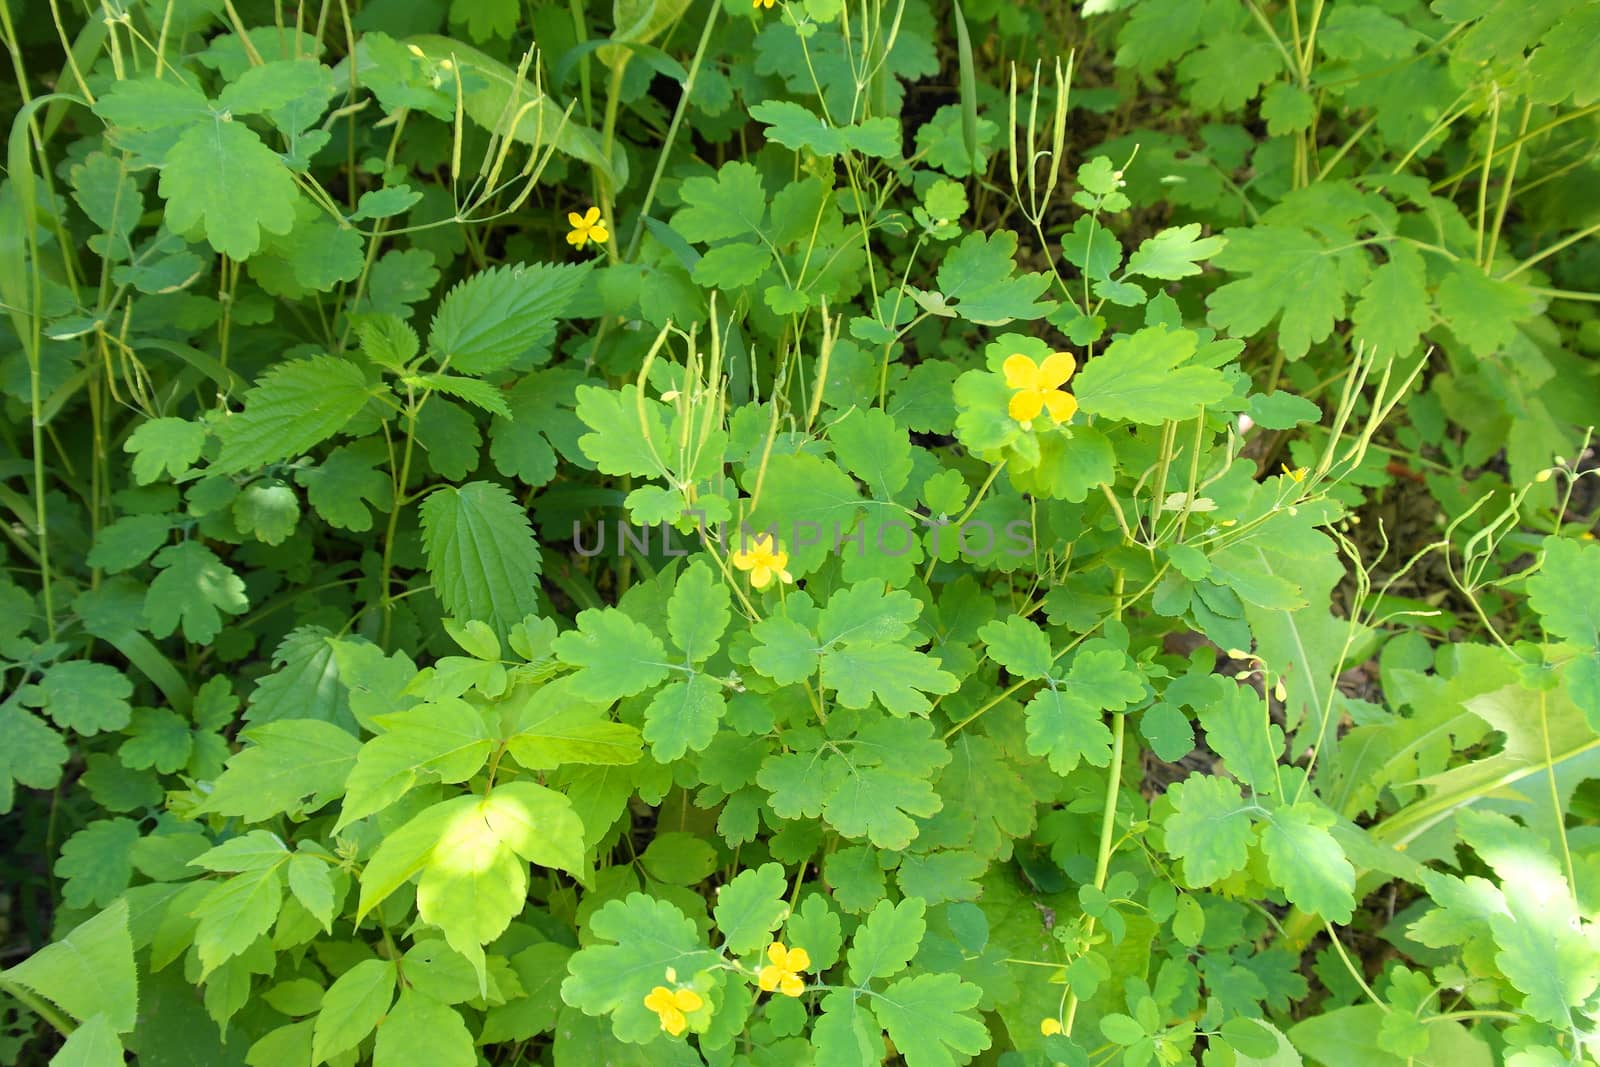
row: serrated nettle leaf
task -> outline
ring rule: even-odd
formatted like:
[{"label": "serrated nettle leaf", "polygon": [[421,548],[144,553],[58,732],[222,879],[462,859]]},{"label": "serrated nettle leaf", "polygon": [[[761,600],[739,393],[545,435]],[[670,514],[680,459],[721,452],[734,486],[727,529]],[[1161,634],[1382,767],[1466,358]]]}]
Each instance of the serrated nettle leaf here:
[{"label": "serrated nettle leaf", "polygon": [[449,614],[459,619],[484,621],[500,635],[537,609],[541,553],[525,514],[505,488],[491,482],[470,482],[458,488],[446,486],[432,492],[422,504],[421,518],[429,568],[441,600]]},{"label": "serrated nettle leaf", "polygon": [[30,990],[83,1022],[102,1016],[117,1033],[132,1031],[137,1020],[138,990],[133,944],[129,931],[129,905],[120,899],[61,938],[5,971],[6,982]]},{"label": "serrated nettle leaf", "polygon": [[228,417],[217,426],[223,447],[215,465],[223,472],[235,472],[257,468],[299,455],[338,433],[366,403],[372,392],[359,368],[353,363],[330,356],[320,356],[282,363],[267,374],[244,397],[245,411]]},{"label": "serrated nettle leaf", "polygon": [[586,265],[521,264],[476,273],[447,294],[432,322],[428,345],[446,367],[466,375],[484,374],[522,362],[542,362],[547,358],[556,319],[563,314],[589,273]]}]

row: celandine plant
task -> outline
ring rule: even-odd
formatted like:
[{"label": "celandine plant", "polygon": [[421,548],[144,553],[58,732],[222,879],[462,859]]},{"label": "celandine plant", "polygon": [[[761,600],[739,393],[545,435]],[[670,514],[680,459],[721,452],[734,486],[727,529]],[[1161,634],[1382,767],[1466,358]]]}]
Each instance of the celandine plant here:
[{"label": "celandine plant", "polygon": [[1093,1065],[1550,1067],[1599,1061],[1600,548],[1593,543],[1594,151],[1600,100],[1586,60],[1600,20],[1594,2],[1093,0],[1076,10],[902,0],[328,3],[148,0],[97,10],[0,2],[15,86],[0,214],[0,389],[6,405],[0,724],[0,1062],[28,1064],[387,1065]]}]

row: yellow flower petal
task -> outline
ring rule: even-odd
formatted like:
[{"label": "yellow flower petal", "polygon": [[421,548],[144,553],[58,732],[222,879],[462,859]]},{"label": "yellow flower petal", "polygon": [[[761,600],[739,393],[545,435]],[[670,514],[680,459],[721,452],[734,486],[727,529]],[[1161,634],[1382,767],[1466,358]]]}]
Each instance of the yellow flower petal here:
[{"label": "yellow flower petal", "polygon": [[805,983],[795,974],[790,972],[784,974],[779,987],[779,992],[790,997],[799,997],[804,993]]},{"label": "yellow flower petal", "polygon": [[758,972],[758,984],[761,989],[769,992],[777,989],[784,976],[783,970],[776,966],[765,966]]},{"label": "yellow flower petal", "polygon": [[1014,354],[1003,361],[1002,370],[1008,387],[1015,389],[1027,389],[1034,388],[1039,378],[1040,367],[1030,358],[1021,354]]},{"label": "yellow flower petal", "polygon": [[1011,417],[1019,422],[1029,422],[1039,415],[1043,407],[1043,398],[1037,390],[1022,390],[1013,395],[1010,401],[1008,410]]},{"label": "yellow flower petal", "polygon": [[757,589],[763,589],[770,583],[772,576],[772,569],[764,563],[753,566],[750,579],[752,586]]},{"label": "yellow flower petal", "polygon": [[673,1008],[673,991],[663,986],[656,986],[644,998],[644,1005],[652,1011],[659,1013]]},{"label": "yellow flower petal", "polygon": [[795,947],[788,951],[788,967],[793,971],[798,972],[808,970],[811,966],[811,960],[807,951],[803,948]]},{"label": "yellow flower petal", "polygon": [[574,212],[569,212],[567,218],[570,226],[576,228],[580,228],[585,225],[586,219],[578,213]]},{"label": "yellow flower petal", "polygon": [[602,224],[597,224],[592,227],[591,232],[592,239],[599,243],[606,243],[609,239],[609,230]]},{"label": "yellow flower petal", "polygon": [[1044,403],[1052,419],[1058,423],[1064,423],[1069,421],[1075,413],[1078,407],[1075,397],[1071,394],[1057,390],[1045,394]]},{"label": "yellow flower petal", "polygon": [[774,967],[787,968],[787,949],[779,942],[772,942],[767,947],[765,955]]},{"label": "yellow flower petal", "polygon": [[675,1009],[669,1009],[660,1013],[662,1029],[674,1037],[681,1036],[687,1028],[687,1020],[683,1013]]},{"label": "yellow flower petal", "polygon": [[592,206],[583,214],[583,222],[588,225],[593,225],[600,220],[600,209],[596,206]]},{"label": "yellow flower petal", "polygon": [[1043,389],[1057,389],[1070,379],[1076,368],[1075,358],[1070,353],[1058,352],[1050,355],[1040,367],[1039,384]]},{"label": "yellow flower petal", "polygon": [[703,999],[699,993],[691,989],[678,989],[673,995],[676,1007],[683,1012],[691,1012],[699,1010],[704,1004]]},{"label": "yellow flower petal", "polygon": [[575,247],[582,247],[587,240],[587,236],[585,232],[580,230],[573,230],[566,235],[567,242]]}]

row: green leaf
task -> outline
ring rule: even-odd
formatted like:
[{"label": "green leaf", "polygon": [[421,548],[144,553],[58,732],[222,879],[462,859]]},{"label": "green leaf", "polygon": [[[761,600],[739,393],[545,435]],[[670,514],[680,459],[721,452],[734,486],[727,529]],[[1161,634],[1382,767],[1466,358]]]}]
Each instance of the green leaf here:
[{"label": "green leaf", "polygon": [[358,914],[365,914],[401,885],[419,873],[418,906],[422,920],[438,925],[453,948],[473,961],[483,975],[482,944],[498,936],[526,903],[527,869],[518,859],[579,874],[583,866],[582,826],[568,799],[559,793],[525,780],[499,784],[486,796],[466,795],[428,807],[383,840],[363,871]]},{"label": "green leaf", "polygon": [[1066,676],[1058,681],[1050,680],[1025,709],[1029,754],[1047,756],[1052,769],[1061,774],[1069,773],[1082,759],[1095,766],[1106,766],[1110,758],[1111,733],[1102,720],[1104,711],[1116,712],[1144,696],[1143,676],[1129,667],[1126,655],[1116,648],[1080,647]]},{"label": "green leaf", "polygon": [[981,893],[980,879],[989,867],[985,859],[969,851],[945,851],[928,854],[913,854],[904,857],[897,871],[897,879],[903,892],[909,897],[919,898],[931,905],[976,899]]},{"label": "green leaf", "polygon": [[896,716],[927,714],[932,705],[926,694],[947,694],[955,692],[960,683],[954,675],[939,669],[938,661],[923,653],[895,644],[860,643],[829,650],[822,660],[822,685],[835,690],[839,703],[849,708],[867,708],[875,700]]},{"label": "green leaf", "polygon": [[388,960],[366,959],[357,963],[337,978],[324,994],[316,1017],[312,1049],[312,1063],[320,1063],[356,1047],[384,1018],[393,1002],[396,985],[396,965]]},{"label": "green leaf", "polygon": [[811,958],[813,970],[819,974],[828,970],[839,960],[842,946],[842,925],[839,915],[826,896],[819,893],[806,896],[799,909],[789,917],[785,930],[785,939],[791,947],[803,948]]},{"label": "green leaf", "polygon": [[[778,544],[790,554],[789,570],[797,577],[810,573],[830,555],[834,541],[853,529],[863,501],[854,481],[835,464],[823,458],[805,454],[775,455],[767,462],[759,503],[746,522],[751,537],[775,526]],[[752,486],[755,480],[753,472],[746,476]],[[743,531],[732,539],[737,543]]]},{"label": "green leaf", "polygon": [[512,415],[501,390],[496,387],[478,379],[440,373],[427,373],[415,376],[417,382],[444,395],[459,399],[475,407],[508,418]]},{"label": "green leaf", "polygon": [[211,115],[209,103],[204,94],[190,84],[171,79],[143,77],[120,79],[112,83],[94,103],[93,111],[108,123],[123,130],[150,131],[179,126],[186,126]]},{"label": "green leaf", "polygon": [[695,560],[679,577],[668,605],[668,630],[674,642],[691,664],[701,663],[715,653],[730,616],[731,597],[727,587],[703,560]]},{"label": "green leaf", "polygon": [[261,248],[262,232],[286,234],[294,224],[297,193],[291,173],[280,157],[243,123],[218,116],[190,126],[165,154],[158,188],[167,206],[166,225],[176,233],[202,232],[215,250],[236,260],[245,260]]},{"label": "green leaf", "polygon": [[336,896],[332,868],[327,860],[318,855],[305,852],[298,852],[290,857],[287,869],[287,881],[291,892],[299,903],[321,923],[325,932],[331,932],[336,906]]},{"label": "green leaf", "polygon": [[373,1067],[410,1067],[420,1062],[439,1067],[476,1067],[479,1061],[470,1032],[461,1016],[456,1010],[413,988],[405,988],[379,1028],[373,1052]]},{"label": "green leaf", "polygon": [[103,731],[118,730],[129,724],[132,709],[127,701],[133,691],[133,684],[114,666],[83,660],[72,660],[49,666],[36,684],[26,687],[20,695],[24,704],[44,710],[57,725],[87,736]]},{"label": "green leaf", "polygon": [[246,70],[224,88],[218,98],[218,104],[233,114],[267,114],[279,128],[292,137],[301,133],[321,116],[336,87],[332,71],[312,58],[272,60]]},{"label": "green leaf", "polygon": [[151,583],[144,601],[144,614],[152,634],[158,637],[168,636],[181,626],[186,640],[198,644],[209,644],[222,630],[222,614],[239,615],[249,608],[244,582],[208,548],[198,541],[186,541],[163,549],[155,557],[153,563],[161,572]]},{"label": "green leaf", "polygon": [[393,506],[392,484],[388,474],[376,468],[387,462],[383,441],[375,439],[365,439],[332,450],[319,466],[299,468],[295,472],[295,480],[307,490],[307,500],[320,516],[334,527],[359,533],[373,529],[373,516],[368,504],[387,513]]},{"label": "green leaf", "polygon": [[1528,60],[1528,71],[1532,78],[1531,99],[1539,103],[1559,104],[1571,99],[1573,106],[1585,107],[1600,99],[1600,90],[1594,85],[1592,62],[1596,49],[1600,47],[1600,12],[1591,4],[1579,4],[1565,10],[1569,13],[1561,17],[1555,29],[1543,38],[1541,45]]},{"label": "green leaf", "polygon": [[738,289],[752,284],[761,278],[772,261],[772,254],[765,245],[741,241],[718,246],[707,251],[696,263],[691,273],[694,282],[705,289]]},{"label": "green leaf", "polygon": [[828,434],[837,458],[846,469],[866,484],[873,497],[882,501],[892,501],[908,483],[913,466],[912,451],[908,435],[887,412],[876,408],[858,409],[832,425]]},{"label": "green leaf", "polygon": [[70,169],[73,198],[102,232],[88,237],[89,248],[109,262],[124,261],[133,256],[128,236],[138,224],[145,207],[142,191],[122,163],[105,152],[95,151]]},{"label": "green leaf", "polygon": [[129,930],[129,907],[126,899],[121,899],[74,929],[67,935],[5,971],[5,980],[35,992],[82,1022],[103,1015],[112,1029],[121,1034],[133,1030],[137,1019],[138,991],[133,945]]},{"label": "green leaf", "polygon": [[1416,349],[1422,334],[1433,324],[1426,289],[1426,275],[1421,253],[1408,245],[1397,242],[1387,247],[1388,261],[1375,269],[1352,310],[1351,319],[1355,337],[1368,343],[1381,361],[1409,356]]},{"label": "green leaf", "polygon": [[686,751],[702,751],[710,744],[726,711],[726,702],[718,682],[706,674],[696,673],[686,681],[675,681],[661,689],[645,711],[644,739],[650,744],[653,758],[659,763],[667,763],[682,757]]},{"label": "green leaf", "polygon": [[311,719],[285,719],[249,727],[241,736],[251,744],[229,758],[225,772],[217,779],[201,810],[242,818],[247,822],[261,822],[278,814],[316,811],[342,792],[362,746],[349,732],[329,723]]},{"label": "green leaf", "polygon": [[96,536],[93,550],[89,554],[86,561],[90,566],[99,568],[113,574],[128,570],[144,562],[167,541],[172,528],[172,517],[165,514],[128,515],[101,528]]},{"label": "green leaf", "polygon": [[743,955],[764,948],[771,940],[771,933],[779,927],[787,916],[789,909],[786,900],[787,881],[783,867],[776,863],[767,863],[757,868],[744,870],[730,882],[718,890],[717,899],[713,912],[716,923],[725,940],[725,948],[730,954]]},{"label": "green leaf", "polygon": [[749,108],[750,116],[767,126],[766,139],[796,150],[805,149],[819,156],[835,156],[850,151],[869,157],[898,157],[901,151],[899,123],[889,117],[877,117],[858,125],[834,126],[802,105],[791,101],[769,100]]},{"label": "green leaf", "polygon": [[132,851],[140,836],[138,823],[130,819],[97,819],[64,841],[53,872],[65,880],[62,896],[70,908],[107,907],[126,890],[133,874]]},{"label": "green leaf", "polygon": [[276,365],[244,396],[245,411],[230,416],[218,426],[223,447],[214,467],[225,474],[258,468],[303,454],[339,432],[365,404],[371,394],[359,367],[349,361],[330,356],[317,356]]},{"label": "green leaf", "polygon": [[281,909],[284,892],[283,864],[288,854],[283,852],[278,863],[242,872],[216,884],[195,906],[191,914],[198,919],[195,935],[195,946],[201,962],[203,975],[209,974],[233,957],[239,956],[271,928]]},{"label": "green leaf", "polygon": [[873,979],[890,977],[904,969],[916,953],[926,930],[925,903],[916,897],[909,897],[896,904],[886,900],[880,901],[854,935],[847,957],[850,981],[863,987]]},{"label": "green leaf", "polygon": [[1223,236],[1199,237],[1201,226],[1197,222],[1182,226],[1166,228],[1147,238],[1129,258],[1127,268],[1128,273],[1161,280],[1176,280],[1200,273],[1199,261],[1216,255],[1227,243]]},{"label": "green leaf", "polygon": [[541,554],[530,527],[526,512],[501,485],[477,480],[458,487],[444,486],[431,493],[421,505],[421,519],[430,575],[446,613],[460,620],[481,620],[491,625],[499,636],[537,610]]},{"label": "green leaf", "polygon": [[1035,679],[1047,677],[1053,669],[1054,659],[1048,637],[1035,623],[1018,616],[1010,616],[1005,619],[988,622],[978,632],[977,636],[986,644],[989,657],[1001,665],[1016,679]]},{"label": "green leaf", "polygon": [[377,719],[386,731],[362,745],[347,782],[345,798],[335,832],[392,804],[422,780],[436,780],[451,784],[467,781],[486,763],[494,743],[480,711],[463,700],[451,698],[423,704],[409,710],[388,714]]},{"label": "green leaf", "polygon": [[308,625],[295,628],[284,637],[272,654],[274,672],[259,679],[250,697],[245,719],[253,724],[289,719],[316,719],[339,726],[352,733],[356,730],[357,720],[350,710],[347,690],[341,683],[337,656],[338,642],[321,626]]},{"label": "green leaf", "polygon": [[402,184],[364,192],[359,199],[356,212],[350,216],[352,221],[381,219],[403,214],[423,199],[423,194],[406,184]]},{"label": "green leaf", "polygon": [[1567,668],[1569,690],[1574,700],[1584,711],[1591,725],[1600,731],[1600,607],[1590,592],[1600,586],[1600,546],[1553,536],[1545,538],[1543,558],[1538,572],[1527,580],[1528,603],[1538,615],[1545,632],[1577,647],[1581,654]]},{"label": "green leaf", "polygon": [[198,423],[176,417],[162,417],[143,422],[124,442],[123,450],[134,455],[133,474],[139,485],[148,485],[166,474],[175,479],[183,476],[200,456],[207,436],[205,427]]},{"label": "green leaf", "polygon": [[819,1061],[834,1067],[873,1067],[882,1063],[884,1052],[882,1026],[868,1010],[867,999],[851,990],[834,990],[822,998],[822,1013],[814,1025],[812,1039]]},{"label": "green leaf", "polygon": [[107,1015],[97,1014],[88,1019],[71,1033],[50,1061],[50,1067],[118,1067],[126,1063],[126,1053]]},{"label": "green leaf", "polygon": [[634,695],[659,683],[670,673],[666,652],[660,641],[648,628],[614,607],[581,611],[576,620],[578,629],[561,634],[554,643],[553,650],[563,663],[580,668],[571,681],[573,693],[588,699],[605,702]]},{"label": "green leaf", "polygon": [[1338,258],[1317,237],[1298,227],[1260,225],[1226,232],[1227,245],[1213,258],[1213,265],[1246,277],[1222,285],[1208,299],[1208,322],[1238,338],[1256,335],[1281,315],[1278,343],[1290,360],[1302,357],[1313,343],[1326,339],[1345,312],[1345,283]]},{"label": "green leaf", "polygon": [[575,697],[569,679],[563,679],[532,691],[517,713],[512,733],[505,739],[512,757],[528,770],[547,770],[569,763],[621,766],[637,762],[640,756],[641,740],[639,730],[629,725],[610,721],[606,716],[606,702],[591,702]]},{"label": "green leaf", "polygon": [[847,838],[866,837],[879,848],[902,850],[917,836],[918,827],[910,816],[926,818],[938,812],[943,803],[930,784],[932,772],[950,761],[949,749],[935,737],[927,720],[883,718],[869,723],[858,731],[848,760],[836,755],[828,764],[835,776],[822,801],[823,818]]},{"label": "green leaf", "polygon": [[587,265],[518,264],[477,272],[448,292],[433,320],[429,336],[430,350],[451,369],[464,374],[479,375],[502,369],[520,361],[539,363],[547,360],[557,318],[564,313],[589,274]]},{"label": "green leaf", "polygon": [[1055,309],[1055,301],[1038,300],[1049,285],[1049,277],[1041,272],[1014,276],[1013,257],[1017,248],[1017,237],[1009,230],[1000,230],[991,235],[971,233],[947,253],[938,271],[937,280],[945,301],[959,317],[983,325],[1002,325],[1016,319],[1028,320],[1042,318]]},{"label": "green leaf", "polygon": [[1268,134],[1275,137],[1309,129],[1313,124],[1318,114],[1318,107],[1312,95],[1303,89],[1285,82],[1276,82],[1266,88],[1262,96],[1260,110],[1262,118],[1266,121]]},{"label": "green leaf", "polygon": [[684,206],[676,212],[671,220],[671,227],[689,242],[707,243],[744,235],[761,233],[766,207],[766,196],[759,172],[754,166],[743,162],[731,162],[724,165],[714,177],[697,176],[685,179],[680,186],[679,194]]},{"label": "green leaf", "polygon": [[872,1011],[904,1057],[907,1067],[956,1067],[990,1046],[989,1034],[974,1012],[983,994],[978,987],[965,982],[953,974],[922,974],[898,980],[871,1000]]},{"label": "green leaf", "polygon": [[298,524],[300,512],[298,500],[291,488],[280,482],[261,481],[248,486],[234,498],[231,509],[236,529],[242,534],[250,535],[268,545],[279,545],[292,534]]},{"label": "green leaf", "polygon": [[127,734],[117,757],[127,766],[134,769],[154,769],[162,773],[175,773],[188,763],[193,749],[194,739],[188,720],[167,708],[139,708],[134,711]]},{"label": "green leaf", "polygon": [[1270,794],[1276,790],[1277,761],[1283,750],[1284,736],[1281,727],[1270,722],[1267,704],[1249,685],[1239,685],[1219,677],[1211,685],[1217,699],[1203,701],[1198,708],[1200,722],[1206,733],[1207,745],[1222,759],[1227,771],[1257,793]]},{"label": "green leaf", "polygon": [[1215,404],[1232,391],[1223,375],[1213,368],[1189,364],[1197,350],[1197,336],[1191,331],[1158,326],[1145,328],[1112,343],[1100,356],[1088,362],[1073,381],[1080,408],[1088,414],[1151,425],[1196,417],[1203,406]]},{"label": "green leaf", "polygon": [[1247,861],[1251,842],[1254,836],[1250,805],[1246,804],[1236,784],[1222,777],[1192,775],[1167,790],[1175,808],[1165,825],[1167,850],[1183,861],[1185,879],[1189,886],[1198,887],[1210,885],[1242,868]]},{"label": "green leaf", "polygon": [[1464,840],[1492,867],[1501,880],[1504,904],[1489,911],[1488,920],[1498,950],[1494,958],[1507,979],[1526,996],[1523,1007],[1530,1016],[1566,1031],[1573,1025],[1572,1009],[1584,1005],[1600,985],[1600,926],[1584,921],[1562,869],[1534,835],[1504,815],[1462,809],[1456,816]]},{"label": "green leaf", "polygon": [[[579,438],[578,444],[584,454],[605,474],[668,477],[669,473],[662,464],[660,449],[667,448],[667,406],[651,398],[640,398],[636,385],[626,385],[620,391],[580,384],[575,391],[577,417],[593,431]],[[641,425],[639,413],[642,408],[645,420]]]},{"label": "green leaf", "polygon": [[1314,801],[1307,800],[1273,810],[1262,826],[1260,837],[1270,876],[1295,906],[1337,924],[1349,923],[1354,908],[1355,871],[1329,830],[1335,821],[1333,813]]},{"label": "green leaf", "polygon": [[612,1031],[619,1040],[640,1044],[653,1041],[661,1033],[660,1018],[642,1003],[653,987],[666,983],[667,970],[673,970],[681,983],[691,981],[699,972],[720,962],[720,956],[704,947],[695,924],[673,904],[633,892],[624,899],[610,901],[593,914],[588,925],[592,941],[572,957],[561,990],[562,1000],[591,1016],[612,1015]]}]

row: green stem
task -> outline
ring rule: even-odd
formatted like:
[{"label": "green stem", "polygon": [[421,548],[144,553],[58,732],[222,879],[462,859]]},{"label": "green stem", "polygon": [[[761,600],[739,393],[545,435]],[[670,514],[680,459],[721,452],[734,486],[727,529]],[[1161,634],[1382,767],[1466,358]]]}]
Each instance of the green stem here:
[{"label": "green stem", "polygon": [[[1105,807],[1099,836],[1094,884],[1096,889],[1103,890],[1107,881],[1113,849],[1117,806],[1120,790],[1125,741],[1126,715],[1112,714],[1112,751],[1104,797]],[[1064,1014],[1063,1032],[1068,1038],[1072,1035],[1076,1014],[1081,1001],[1075,989],[1069,997]],[[1115,576],[1113,617],[1120,619],[1123,610],[1124,574],[1119,570]],[[1096,921],[1095,916],[1088,916],[1086,923],[1086,936],[1094,932]]]},{"label": "green stem", "polygon": [[76,1029],[76,1025],[70,1019],[44,1000],[25,988],[9,980],[0,971],[0,988],[28,1009],[38,1015],[64,1036],[69,1035]]},{"label": "green stem", "polygon": [[650,209],[685,113],[691,100],[697,77],[722,5],[720,0],[712,0],[707,18],[690,64],[677,107],[672,118],[663,143],[658,152],[656,165],[640,206],[624,258],[630,261],[636,252],[641,239],[645,219]]}]

